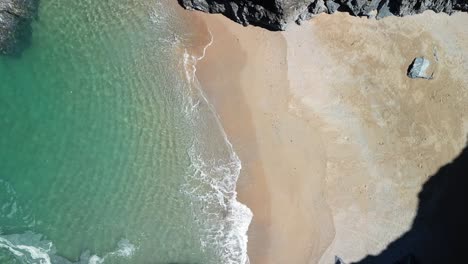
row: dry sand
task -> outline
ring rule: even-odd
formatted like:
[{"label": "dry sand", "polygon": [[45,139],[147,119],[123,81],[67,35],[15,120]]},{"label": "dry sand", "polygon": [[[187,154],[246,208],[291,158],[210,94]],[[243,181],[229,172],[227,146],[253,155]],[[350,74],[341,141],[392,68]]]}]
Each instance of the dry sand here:
[{"label": "dry sand", "polygon": [[[238,185],[240,200],[252,209],[254,216],[249,232],[249,256],[252,264],[275,263],[281,264],[332,263],[334,255],[340,255],[346,262],[356,261],[370,254],[377,254],[410,227],[417,208],[417,195],[423,183],[441,166],[452,160],[465,145],[468,125],[468,26],[468,14],[458,14],[451,17],[429,12],[418,16],[402,18],[389,18],[379,21],[351,17],[345,14],[321,15],[299,27],[293,25],[284,33],[267,31],[253,27],[245,28],[217,15],[192,14],[203,19],[213,36],[213,43],[197,66],[197,75],[211,102],[217,110],[224,127],[243,163],[243,169]],[[414,57],[423,55],[436,62],[434,80],[413,80],[406,77],[406,69]],[[202,39],[209,40],[207,33]]]},{"label": "dry sand", "polygon": [[[344,14],[333,16],[321,16],[302,27],[292,27],[284,34],[288,41],[288,64],[290,87],[294,100],[290,101],[291,109],[297,109],[297,113],[305,118],[318,117],[326,124],[321,129],[326,148],[326,202],[332,209],[336,236],[322,259],[322,263],[330,263],[334,255],[340,255],[346,262],[356,261],[368,254],[378,254],[390,242],[408,230],[416,213],[418,200],[417,195],[423,183],[443,165],[451,161],[466,144],[468,117],[468,22],[468,14],[458,14],[451,17],[428,12],[423,15],[403,18],[392,17],[379,21],[351,17]],[[423,56],[434,61],[435,78],[431,80],[412,80],[405,75],[408,66],[415,56]]]}]

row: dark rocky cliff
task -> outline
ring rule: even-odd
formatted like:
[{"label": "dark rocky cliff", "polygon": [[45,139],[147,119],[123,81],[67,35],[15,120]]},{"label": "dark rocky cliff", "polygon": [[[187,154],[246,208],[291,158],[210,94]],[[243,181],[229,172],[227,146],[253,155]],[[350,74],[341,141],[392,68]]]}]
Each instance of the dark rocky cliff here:
[{"label": "dark rocky cliff", "polygon": [[0,54],[3,55],[14,55],[12,56],[20,55],[23,50],[29,45],[32,33],[31,26],[32,20],[36,17],[39,0],[0,0]]},{"label": "dark rocky cliff", "polygon": [[374,16],[377,18],[381,18],[392,15],[397,16],[403,16],[421,13],[427,10],[431,10],[435,12],[444,12],[450,14],[457,11],[468,11],[468,0],[229,0],[178,0],[181,5],[186,8],[212,13],[221,13],[233,20],[244,25],[250,24],[263,27],[272,30],[284,30],[288,23],[294,22],[299,23],[321,13],[333,13],[337,11],[347,12],[356,16]]}]

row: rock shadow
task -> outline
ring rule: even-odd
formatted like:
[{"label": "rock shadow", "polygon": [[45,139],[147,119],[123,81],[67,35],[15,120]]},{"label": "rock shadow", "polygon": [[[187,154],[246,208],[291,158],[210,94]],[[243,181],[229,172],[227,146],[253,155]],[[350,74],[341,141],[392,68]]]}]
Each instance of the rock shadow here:
[{"label": "rock shadow", "polygon": [[399,238],[388,245],[386,249],[376,256],[367,256],[356,264],[391,264],[416,263],[420,264],[445,263],[464,263],[468,261],[466,255],[468,251],[467,233],[468,219],[468,146],[466,146],[458,157],[444,166],[424,184],[422,190],[419,194],[419,203],[417,213],[410,230],[405,233]]}]

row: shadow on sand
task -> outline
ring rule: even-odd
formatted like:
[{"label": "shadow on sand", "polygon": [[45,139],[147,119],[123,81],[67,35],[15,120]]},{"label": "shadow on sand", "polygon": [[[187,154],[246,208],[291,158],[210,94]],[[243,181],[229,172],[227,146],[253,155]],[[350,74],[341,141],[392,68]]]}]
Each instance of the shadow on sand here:
[{"label": "shadow on sand", "polygon": [[467,232],[468,220],[467,216],[468,206],[468,145],[459,156],[450,163],[444,166],[423,185],[422,191],[418,194],[419,200],[418,211],[411,228],[399,238],[388,245],[386,249],[376,256],[367,256],[356,264],[404,264],[415,263],[419,264],[446,263],[468,263],[468,249]]}]

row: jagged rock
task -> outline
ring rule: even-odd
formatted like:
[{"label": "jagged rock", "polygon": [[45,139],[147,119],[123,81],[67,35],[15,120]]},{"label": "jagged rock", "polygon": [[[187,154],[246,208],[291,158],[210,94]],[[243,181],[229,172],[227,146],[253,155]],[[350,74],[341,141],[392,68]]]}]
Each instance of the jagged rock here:
[{"label": "jagged rock", "polygon": [[432,79],[433,75],[433,73],[428,73],[429,66],[431,65],[431,62],[427,59],[423,57],[418,57],[413,60],[413,61],[410,66],[409,66],[407,75],[411,78],[415,78]]},{"label": "jagged rock", "polygon": [[36,17],[37,13],[38,0],[0,0],[0,54],[5,55],[19,55],[29,44],[32,32],[31,31],[31,22]]},{"label": "jagged rock", "polygon": [[377,13],[376,18],[379,19],[390,16],[394,15],[393,14],[390,9],[390,1],[392,0],[386,0],[381,2],[378,8],[378,12]]},{"label": "jagged rock", "polygon": [[340,257],[336,256],[335,257],[335,264],[346,264]]},{"label": "jagged rock", "polygon": [[331,0],[327,0],[326,3],[326,5],[328,13],[332,14],[336,12],[340,6],[340,4],[336,3],[335,2]]},{"label": "jagged rock", "polygon": [[289,23],[294,22],[299,23],[321,13],[326,13],[331,14],[337,11],[347,12],[355,16],[364,16],[380,18],[393,15],[398,16],[403,16],[417,14],[429,10],[451,14],[456,11],[468,12],[468,0],[229,0],[178,0],[181,5],[187,9],[199,10],[204,12],[215,13],[221,13],[233,20],[244,25],[257,25],[272,30],[284,30]]}]

